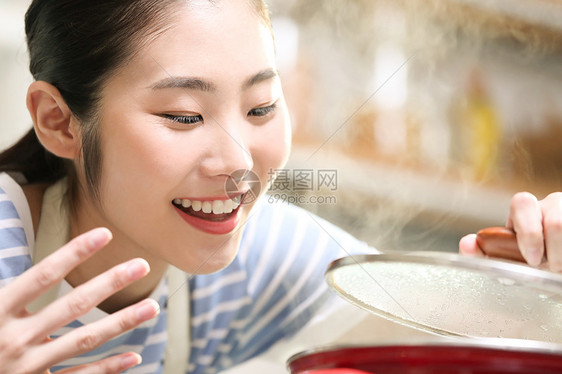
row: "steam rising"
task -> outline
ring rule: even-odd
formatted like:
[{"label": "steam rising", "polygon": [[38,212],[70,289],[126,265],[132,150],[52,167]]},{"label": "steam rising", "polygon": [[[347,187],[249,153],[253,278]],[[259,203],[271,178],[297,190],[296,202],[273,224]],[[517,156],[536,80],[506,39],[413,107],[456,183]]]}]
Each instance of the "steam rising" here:
[{"label": "steam rising", "polygon": [[[440,242],[455,252],[459,235],[489,224],[503,225],[511,193],[521,189],[533,190],[530,176],[537,175],[536,153],[526,148],[531,144],[540,144],[538,134],[535,143],[526,141],[531,130],[540,135],[548,123],[559,124],[562,118],[562,71],[559,66],[562,55],[562,7],[557,2],[513,0],[359,0],[348,2],[337,0],[284,1],[281,7],[298,25],[300,66],[308,66],[303,74],[307,79],[305,88],[312,92],[296,104],[305,116],[295,116],[297,134],[308,142],[325,143],[312,159],[325,164],[311,164],[307,156],[295,158],[294,167],[329,167],[328,159],[342,153],[386,170],[383,178],[366,178],[364,187],[343,185],[353,178],[340,169],[341,189],[337,207],[306,206],[384,250],[403,247],[405,239],[410,240],[405,246],[432,250],[435,234],[448,237]],[[480,179],[475,177],[460,146],[468,137],[458,110],[480,93],[495,113],[501,139],[497,143],[499,161],[490,167],[493,173]],[[387,75],[397,63],[388,56],[413,56],[404,69],[405,83],[399,91],[403,99],[372,95],[384,79],[377,71],[377,66],[386,66]],[[417,191],[410,185],[397,183],[405,171],[418,175],[414,179],[432,178],[443,183]],[[477,75],[483,82],[481,93],[471,92],[471,75]],[[394,187],[390,194],[380,194],[386,184]],[[442,208],[431,199],[442,193]],[[492,190],[497,187],[505,188],[498,193]],[[393,95],[390,88],[383,95]],[[289,103],[292,92],[287,92]]]}]

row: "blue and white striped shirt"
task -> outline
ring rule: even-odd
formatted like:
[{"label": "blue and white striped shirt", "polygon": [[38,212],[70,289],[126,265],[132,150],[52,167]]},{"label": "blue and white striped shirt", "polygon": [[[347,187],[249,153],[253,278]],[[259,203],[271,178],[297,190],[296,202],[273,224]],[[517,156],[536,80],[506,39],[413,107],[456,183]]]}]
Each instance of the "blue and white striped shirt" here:
[{"label": "blue and white striped shirt", "polygon": [[31,258],[29,254],[29,245],[20,216],[15,206],[6,192],[0,187],[0,287],[8,283],[31,266]]},{"label": "blue and white striped shirt", "polygon": [[[330,297],[335,297],[324,284],[324,271],[332,260],[353,253],[375,252],[374,250],[338,228],[302,209],[282,203],[271,204],[263,198],[254,208],[246,224],[238,256],[228,267],[214,274],[193,276],[189,281],[190,293],[191,352],[188,373],[199,374],[216,373],[261,354],[276,343],[300,330],[323,306]],[[143,355],[143,364],[126,372],[135,374],[146,373],[161,373],[166,339],[166,309],[167,285],[163,282],[151,295],[163,306],[161,314],[154,320],[146,322],[134,330],[118,337],[86,355],[69,360],[54,370],[96,360],[120,352],[135,351]],[[31,266],[30,252],[23,226],[10,196],[0,189],[0,282],[4,285]],[[63,333],[104,316],[102,310],[94,309],[85,316],[61,329],[57,334]],[[60,293],[68,292],[71,286],[64,284]]]}]

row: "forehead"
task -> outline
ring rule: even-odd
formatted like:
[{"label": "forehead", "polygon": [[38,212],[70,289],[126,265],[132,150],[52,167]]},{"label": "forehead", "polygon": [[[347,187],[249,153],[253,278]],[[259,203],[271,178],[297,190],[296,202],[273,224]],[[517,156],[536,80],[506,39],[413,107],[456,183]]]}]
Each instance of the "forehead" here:
[{"label": "forehead", "polygon": [[269,28],[257,14],[247,0],[230,0],[224,1],[194,0],[181,3],[170,16],[169,25],[151,41],[141,47],[134,57],[122,70],[120,76],[140,85],[149,84],[155,80],[177,75],[195,76],[220,80],[228,79],[232,80],[239,75],[244,78],[261,70],[275,66],[273,39]]}]

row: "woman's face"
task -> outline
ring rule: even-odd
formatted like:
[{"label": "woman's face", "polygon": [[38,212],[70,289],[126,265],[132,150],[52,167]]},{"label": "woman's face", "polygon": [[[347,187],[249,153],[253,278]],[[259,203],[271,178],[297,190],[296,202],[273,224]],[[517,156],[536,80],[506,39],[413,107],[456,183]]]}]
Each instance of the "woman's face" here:
[{"label": "woman's face", "polygon": [[241,187],[240,193],[226,193],[225,186],[232,173],[241,169],[250,170],[259,177],[263,195],[271,169],[280,168],[286,160],[290,144],[290,125],[280,82],[276,71],[272,38],[269,30],[250,7],[247,0],[230,0],[213,3],[203,0],[183,5],[172,15],[170,27],[141,49],[138,55],[109,80],[102,93],[100,129],[102,156],[101,207],[98,211],[105,224],[113,230],[115,239],[135,245],[150,256],[163,259],[191,273],[206,273],[218,270],[230,263],[236,252],[246,220],[251,220],[251,204],[243,203],[236,209],[239,194],[248,190],[250,184],[234,183]]}]

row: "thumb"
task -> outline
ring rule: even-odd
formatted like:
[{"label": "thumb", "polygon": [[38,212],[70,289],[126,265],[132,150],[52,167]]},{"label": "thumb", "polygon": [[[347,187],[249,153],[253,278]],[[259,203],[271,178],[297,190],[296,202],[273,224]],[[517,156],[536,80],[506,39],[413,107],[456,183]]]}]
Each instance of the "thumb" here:
[{"label": "thumb", "polygon": [[480,256],[485,255],[479,247],[476,240],[476,234],[470,234],[461,238],[459,242],[459,253],[466,255],[473,255]]}]

